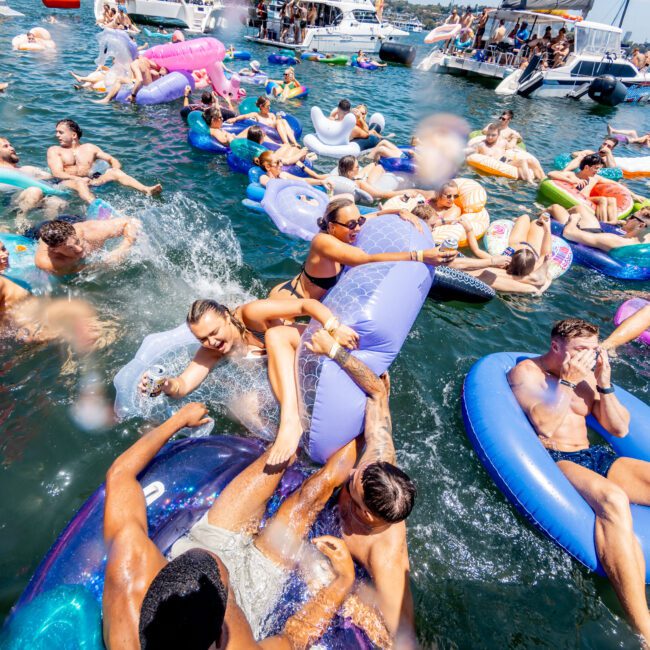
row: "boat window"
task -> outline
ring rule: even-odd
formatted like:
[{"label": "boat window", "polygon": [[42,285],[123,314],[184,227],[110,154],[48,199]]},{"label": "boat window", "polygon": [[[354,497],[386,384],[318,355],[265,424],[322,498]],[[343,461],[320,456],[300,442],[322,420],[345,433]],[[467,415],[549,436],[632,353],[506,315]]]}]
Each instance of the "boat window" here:
[{"label": "boat window", "polygon": [[356,20],[361,23],[370,23],[377,24],[378,20],[375,12],[371,11],[359,10],[353,10],[353,15]]},{"label": "boat window", "polygon": [[621,46],[621,34],[617,32],[586,28],[576,24],[575,33],[575,54],[603,54],[607,52],[619,53]]},{"label": "boat window", "polygon": [[617,63],[613,64],[606,61],[579,61],[574,67],[571,72],[572,76],[598,76],[608,74],[618,77],[634,77],[636,74],[634,70],[630,65]]},{"label": "boat window", "polygon": [[337,25],[341,22],[343,14],[341,10],[335,7],[328,5],[320,5],[316,24],[319,26],[324,26]]}]

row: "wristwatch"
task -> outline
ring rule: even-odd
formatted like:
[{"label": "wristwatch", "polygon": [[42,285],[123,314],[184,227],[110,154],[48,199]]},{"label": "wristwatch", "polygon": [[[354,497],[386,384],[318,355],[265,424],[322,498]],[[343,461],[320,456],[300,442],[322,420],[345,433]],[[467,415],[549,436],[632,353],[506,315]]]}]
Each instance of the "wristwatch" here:
[{"label": "wristwatch", "polygon": [[560,379],[558,383],[562,385],[566,386],[575,391],[577,384],[568,381],[564,379]]},{"label": "wristwatch", "polygon": [[607,388],[603,388],[603,387],[597,385],[596,388],[598,393],[603,394],[611,394],[615,392],[615,388],[613,385]]}]

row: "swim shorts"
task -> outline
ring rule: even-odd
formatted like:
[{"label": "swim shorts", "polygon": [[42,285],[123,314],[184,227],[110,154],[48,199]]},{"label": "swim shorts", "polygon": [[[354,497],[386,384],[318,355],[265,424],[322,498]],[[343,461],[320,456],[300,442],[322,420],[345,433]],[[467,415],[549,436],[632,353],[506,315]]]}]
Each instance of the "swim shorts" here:
[{"label": "swim shorts", "polygon": [[352,142],[357,143],[361,151],[369,150],[377,146],[381,140],[378,136],[371,135],[367,138],[360,138],[352,140]]},{"label": "swim shorts", "polygon": [[266,624],[279,600],[290,574],[263,555],[254,544],[251,536],[234,532],[209,524],[207,512],[188,532],[185,536],[176,541],[172,547],[169,556],[171,560],[192,548],[200,548],[217,554],[228,570],[231,585],[237,601],[251,627],[252,633],[258,641],[268,633]]},{"label": "swim shorts", "polygon": [[590,446],[591,447],[573,452],[566,452],[549,449],[548,451],[555,462],[562,461],[569,461],[575,463],[606,477],[612,465],[618,458],[613,450],[603,445]]}]

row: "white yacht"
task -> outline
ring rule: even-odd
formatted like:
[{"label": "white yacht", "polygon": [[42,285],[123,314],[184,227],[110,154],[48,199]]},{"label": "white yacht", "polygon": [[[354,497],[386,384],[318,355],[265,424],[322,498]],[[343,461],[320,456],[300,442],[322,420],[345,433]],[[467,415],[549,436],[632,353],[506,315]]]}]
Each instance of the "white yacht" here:
[{"label": "white yacht", "polygon": [[389,23],[399,29],[405,30],[410,33],[420,33],[423,31],[424,25],[416,16],[404,16],[397,14],[388,14],[384,13],[383,18]]},{"label": "white yacht", "polygon": [[[133,22],[180,27],[195,33],[208,33],[213,31],[217,24],[217,12],[223,8],[221,0],[124,0],[123,5]],[[94,10],[96,19],[101,18],[103,11],[103,7],[106,3],[111,7],[117,7],[117,0],[95,0]]]},{"label": "white yacht", "polygon": [[624,58],[621,49],[622,30],[620,28],[594,22],[585,21],[575,24],[574,35],[574,47],[563,66],[555,68],[539,68],[539,62],[531,61],[528,69],[524,70],[515,89],[515,93],[525,97],[548,98],[562,98],[567,97],[576,99],[589,98],[591,85],[597,78],[608,75],[616,79],[621,89],[625,88],[629,100],[638,100],[644,93],[650,93],[650,74],[638,70],[629,60]]},{"label": "white yacht", "polygon": [[390,42],[409,33],[386,22],[379,22],[374,4],[369,0],[317,0],[313,3],[317,9],[315,24],[306,27],[303,41],[295,41],[292,29],[284,42],[280,40],[282,33],[282,22],[280,11],[284,3],[279,0],[271,0],[268,5],[267,38],[262,38],[258,35],[244,37],[248,40],[267,45],[293,50],[305,50],[323,52],[354,53],[360,50],[369,53],[378,53],[383,42]]}]

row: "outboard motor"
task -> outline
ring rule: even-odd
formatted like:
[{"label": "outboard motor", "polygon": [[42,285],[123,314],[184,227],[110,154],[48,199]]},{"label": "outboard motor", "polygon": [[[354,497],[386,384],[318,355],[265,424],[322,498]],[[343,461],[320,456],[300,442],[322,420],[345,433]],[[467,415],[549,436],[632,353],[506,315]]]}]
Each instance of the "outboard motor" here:
[{"label": "outboard motor", "polygon": [[589,97],[594,101],[600,104],[608,106],[616,106],[625,100],[627,93],[627,88],[622,82],[612,75],[603,75],[594,79],[589,86],[588,93]]},{"label": "outboard motor", "polygon": [[384,42],[381,46],[379,56],[383,60],[381,61],[406,65],[411,65],[415,58],[416,54],[416,48],[413,46],[391,42]]}]

